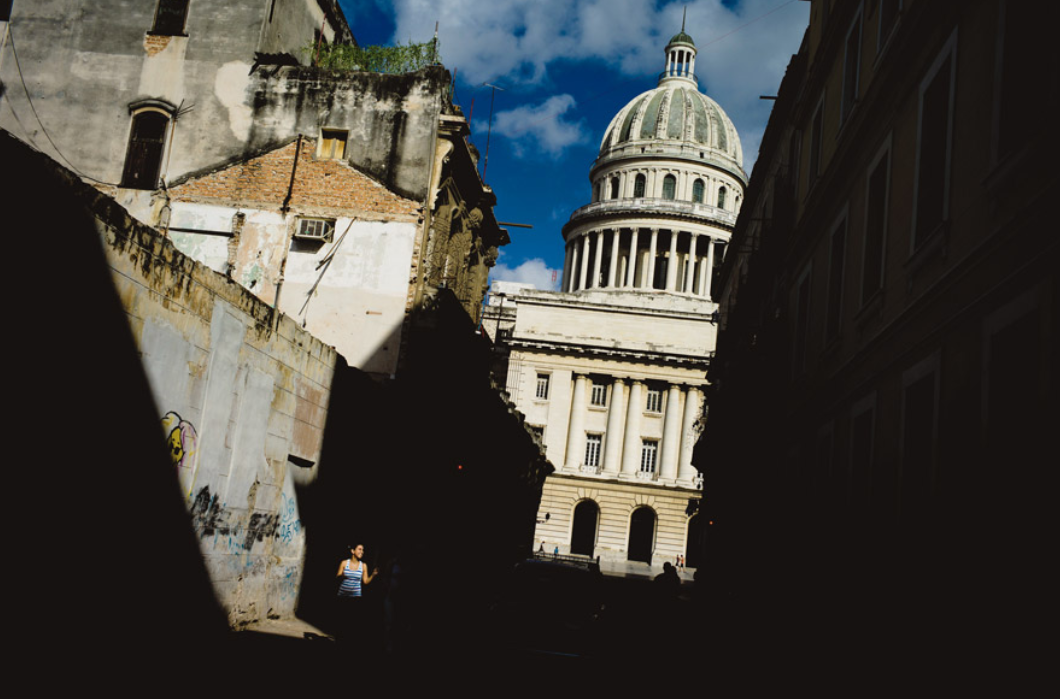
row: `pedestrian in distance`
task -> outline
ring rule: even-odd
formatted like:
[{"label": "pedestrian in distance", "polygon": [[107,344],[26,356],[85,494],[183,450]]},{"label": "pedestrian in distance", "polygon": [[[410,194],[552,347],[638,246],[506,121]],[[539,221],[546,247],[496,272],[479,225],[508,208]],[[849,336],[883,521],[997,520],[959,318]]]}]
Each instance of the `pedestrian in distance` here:
[{"label": "pedestrian in distance", "polygon": [[378,573],[378,567],[369,573],[363,559],[365,550],[363,544],[350,545],[350,558],[341,561],[336,577],[341,579],[337,594],[339,633],[340,640],[348,641],[357,638],[357,635],[364,632],[363,623],[365,615],[363,595],[363,587],[369,584]]}]

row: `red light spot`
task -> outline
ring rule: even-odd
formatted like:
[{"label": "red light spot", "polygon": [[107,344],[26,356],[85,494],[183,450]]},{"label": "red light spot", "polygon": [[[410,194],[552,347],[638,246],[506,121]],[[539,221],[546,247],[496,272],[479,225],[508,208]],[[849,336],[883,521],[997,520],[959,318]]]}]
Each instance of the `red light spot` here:
[{"label": "red light spot", "polygon": [[463,468],[464,467],[460,464],[458,464],[457,468],[459,469],[457,470],[462,470]]}]

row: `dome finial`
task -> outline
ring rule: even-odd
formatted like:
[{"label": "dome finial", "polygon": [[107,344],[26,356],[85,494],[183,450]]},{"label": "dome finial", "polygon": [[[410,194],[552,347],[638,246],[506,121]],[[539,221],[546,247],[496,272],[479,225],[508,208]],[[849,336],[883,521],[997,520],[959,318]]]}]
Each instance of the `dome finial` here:
[{"label": "dome finial", "polygon": [[683,9],[683,13],[682,24],[681,32],[684,33],[685,31],[685,27],[687,12],[687,7],[686,5]]}]

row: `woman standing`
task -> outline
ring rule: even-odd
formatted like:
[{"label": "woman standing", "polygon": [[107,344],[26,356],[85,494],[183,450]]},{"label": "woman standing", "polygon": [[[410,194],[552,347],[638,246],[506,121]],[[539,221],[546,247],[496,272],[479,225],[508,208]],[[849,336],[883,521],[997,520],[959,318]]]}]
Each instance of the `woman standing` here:
[{"label": "woman standing", "polygon": [[367,572],[363,559],[365,547],[361,544],[350,545],[351,557],[341,562],[337,574],[341,581],[338,591],[339,614],[341,627],[340,634],[346,639],[353,638],[364,618],[362,586],[369,584],[379,571],[375,568],[371,573]]}]

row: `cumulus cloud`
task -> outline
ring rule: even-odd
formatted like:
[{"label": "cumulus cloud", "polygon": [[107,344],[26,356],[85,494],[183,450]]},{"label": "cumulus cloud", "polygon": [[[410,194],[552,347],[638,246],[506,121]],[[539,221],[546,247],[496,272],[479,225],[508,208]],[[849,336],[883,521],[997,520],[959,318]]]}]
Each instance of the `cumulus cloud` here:
[{"label": "cumulus cloud", "polygon": [[497,281],[508,281],[533,284],[535,288],[542,290],[558,290],[562,275],[562,271],[549,268],[542,258],[533,258],[525,261],[514,268],[510,268],[502,262],[498,262],[493,269],[492,274],[493,279]]},{"label": "cumulus cloud", "polygon": [[[715,0],[657,3],[630,0],[395,0],[396,39],[429,39],[438,20],[442,55],[448,67],[455,68],[469,85],[498,80],[509,86],[548,87],[550,75],[587,59],[613,68],[621,77],[644,77],[643,90],[655,86],[651,77],[664,69],[664,45],[681,27],[683,9],[687,8],[686,31],[693,37],[699,50],[696,65],[701,87],[723,107],[740,130],[747,133],[745,152],[748,170],[756,157],[758,140],[772,105],[758,96],[775,94],[788,62],[797,49],[808,20],[808,3],[791,0],[742,0],[734,4]],[[540,104],[509,111],[502,129],[523,130],[522,152],[536,142],[553,157],[565,147],[586,137],[584,125],[571,117],[577,108],[571,95],[560,95]],[[533,120],[548,113],[567,118],[556,124]],[[593,96],[591,86],[580,100]],[[630,91],[631,98],[639,91],[635,86]],[[494,128],[501,126],[495,114]]]},{"label": "cumulus cloud", "polygon": [[[525,105],[495,114],[493,121],[493,131],[510,139],[515,156],[522,157],[526,152],[529,145],[535,144],[543,151],[553,157],[558,157],[564,149],[574,144],[585,142],[588,138],[588,133],[582,122],[563,121],[563,116],[576,105],[574,98],[570,94],[554,95],[539,105]],[[486,132],[487,125],[485,121],[476,123],[475,132],[482,133]]]}]

